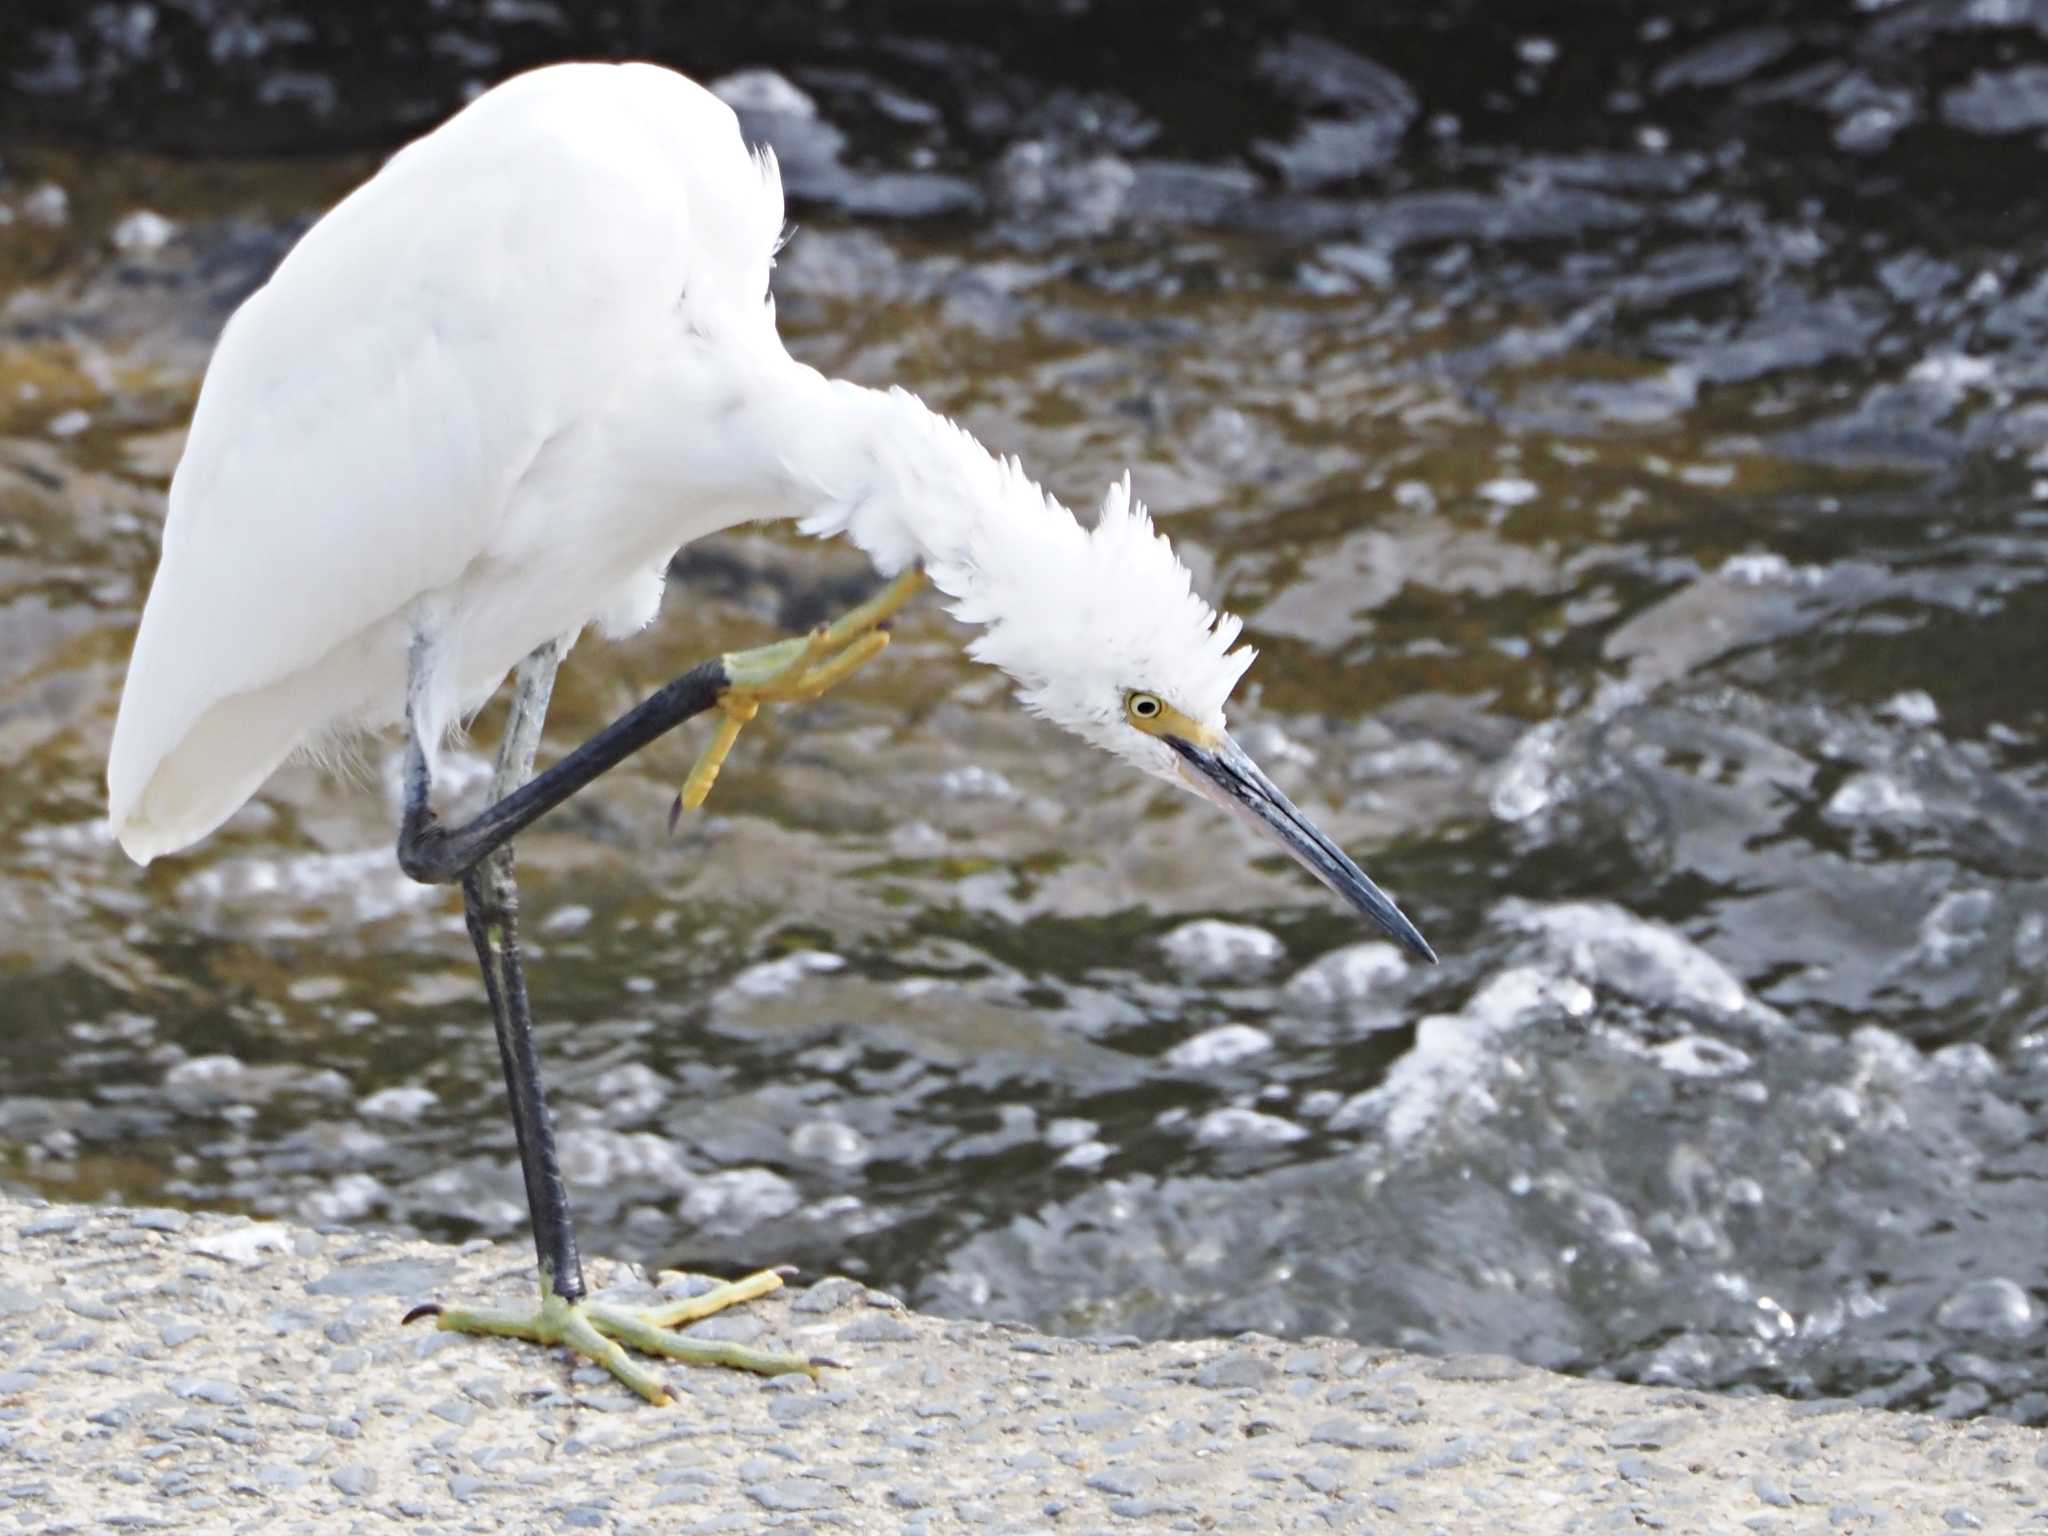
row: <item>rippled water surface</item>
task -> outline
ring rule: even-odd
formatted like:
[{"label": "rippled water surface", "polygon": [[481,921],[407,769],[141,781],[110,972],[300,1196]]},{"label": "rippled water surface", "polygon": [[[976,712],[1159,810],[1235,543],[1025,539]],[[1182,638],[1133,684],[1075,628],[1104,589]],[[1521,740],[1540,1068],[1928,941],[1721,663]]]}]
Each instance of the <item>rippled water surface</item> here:
[{"label": "rippled water surface", "polygon": [[[1913,92],[1883,49],[1924,5],[1867,20],[1851,46],[1777,21],[1708,35],[1645,31],[1617,77],[1584,91],[1570,38],[1500,38],[1501,101],[1442,99],[1420,62],[1403,70],[1306,38],[1273,42],[1263,77],[1300,109],[1234,150],[1178,150],[1141,106],[1094,94],[1054,121],[1015,116],[988,151],[866,160],[817,139],[837,87],[752,121],[822,154],[801,229],[776,275],[785,332],[819,366],[872,383],[905,383],[1091,506],[1127,464],[1209,592],[1244,614],[1262,655],[1232,721],[1254,753],[1410,910],[1446,958],[1439,971],[1364,939],[1292,868],[1204,809],[1083,750],[1010,704],[928,605],[857,683],[748,733],[708,810],[672,840],[663,829],[695,736],[650,749],[520,844],[542,1040],[587,1247],[665,1263],[778,1260],[863,1273],[941,1310],[1104,1332],[1329,1332],[1426,1348],[1504,1351],[1565,1369],[2048,1420],[2048,221],[2015,189],[2039,168],[2042,87],[2004,32],[1931,25],[1947,84]],[[192,856],[132,867],[101,823],[100,771],[165,492],[212,336],[307,221],[375,161],[342,156],[275,164],[18,146],[0,158],[0,1177],[60,1196],[231,1207],[465,1237],[517,1235],[525,1221],[500,1079],[457,902],[410,885],[390,853],[395,808],[391,743],[344,773],[285,772]],[[652,630],[619,647],[593,639],[565,668],[550,743],[569,744],[696,659],[813,621],[859,595],[860,557],[774,528],[687,551]],[[478,721],[467,787],[478,790],[496,713]]]}]

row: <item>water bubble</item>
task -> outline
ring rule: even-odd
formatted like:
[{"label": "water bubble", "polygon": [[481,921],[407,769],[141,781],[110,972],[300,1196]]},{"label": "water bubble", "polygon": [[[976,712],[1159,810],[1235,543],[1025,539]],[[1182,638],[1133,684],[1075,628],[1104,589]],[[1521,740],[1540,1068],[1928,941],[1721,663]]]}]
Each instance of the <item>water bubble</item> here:
[{"label": "water bubble", "polygon": [[68,194],[64,188],[53,182],[47,182],[38,186],[23,197],[19,205],[19,212],[28,222],[49,227],[61,226],[68,221],[70,207]]},{"label": "water bubble", "polygon": [[592,909],[585,905],[571,903],[560,906],[547,914],[537,926],[540,932],[551,935],[561,935],[575,933],[589,924],[594,915]]},{"label": "water bubble", "polygon": [[1284,955],[1284,947],[1275,935],[1252,926],[1204,918],[1181,925],[1160,939],[1160,947],[1183,974],[1195,979],[1214,979],[1233,975],[1263,972]]},{"label": "water bubble", "polygon": [[2034,1332],[2038,1324],[2037,1308],[2028,1292],[2010,1278],[1992,1277],[1966,1283],[1942,1302],[1935,1314],[1936,1325],[1953,1332],[1980,1335],[2018,1341]]},{"label": "water bubble", "polygon": [[1179,1070],[1198,1071],[1224,1067],[1269,1051],[1273,1045],[1272,1037],[1262,1030],[1244,1024],[1230,1024],[1206,1031],[1179,1043],[1166,1054],[1166,1064]]},{"label": "water bubble", "polygon": [[1749,1054],[1725,1042],[1697,1035],[1689,1035],[1655,1046],[1650,1053],[1666,1070],[1681,1076],[1703,1078],[1721,1077],[1747,1070],[1753,1063]]},{"label": "water bubble", "polygon": [[172,239],[178,227],[173,221],[147,209],[138,209],[124,216],[112,229],[110,238],[116,248],[133,253],[149,253],[160,249]]},{"label": "water bubble", "polygon": [[672,1188],[689,1187],[693,1192],[701,1184],[687,1165],[682,1147],[672,1140],[649,1132],[619,1132],[601,1124],[566,1126],[559,1139],[559,1155],[563,1174],[571,1186],[613,1186],[628,1180],[650,1181]]},{"label": "water bubble", "polygon": [[1481,498],[1501,507],[1508,508],[1519,506],[1535,499],[1540,492],[1535,482],[1519,477],[1501,477],[1481,484],[1476,491]]},{"label": "water bubble", "polygon": [[1930,727],[1938,722],[1940,715],[1939,709],[1931,695],[1922,690],[1906,690],[1896,694],[1878,708],[1878,713],[1891,716],[1907,726],[1921,728]]},{"label": "water bubble", "polygon": [[644,1063],[630,1062],[605,1070],[589,1085],[587,1096],[601,1114],[615,1122],[643,1119],[656,1113],[670,1100],[674,1088],[667,1079]]},{"label": "water bubble", "polygon": [[401,1122],[416,1122],[424,1113],[438,1103],[438,1095],[431,1090],[415,1085],[398,1085],[377,1091],[358,1102],[357,1112],[365,1117]]},{"label": "water bubble", "polygon": [[739,70],[709,82],[709,89],[735,111],[784,114],[801,118],[814,118],[817,114],[816,103],[811,96],[777,71],[763,67]]},{"label": "water bubble", "polygon": [[1332,1009],[1367,1001],[1375,992],[1406,977],[1409,967],[1400,952],[1388,943],[1371,940],[1326,953],[1287,981],[1283,992],[1289,1002],[1301,1007]]},{"label": "water bubble", "polygon": [[988,799],[1000,801],[1013,801],[1019,798],[1019,793],[1012,782],[1001,773],[977,764],[970,764],[942,772],[934,782],[939,793],[950,799]]},{"label": "water bubble", "polygon": [[1056,1162],[1056,1166],[1072,1170],[1092,1170],[1101,1166],[1114,1152],[1114,1148],[1098,1140],[1090,1140],[1078,1144],[1066,1151]]},{"label": "water bubble", "polygon": [[685,1220],[710,1232],[728,1234],[742,1232],[764,1221],[775,1219],[793,1212],[800,1204],[798,1191],[790,1181],[768,1169],[755,1167],[725,1170],[691,1177],[680,1210]]},{"label": "water bubble", "polygon": [[735,975],[719,995],[719,1001],[774,998],[793,992],[807,977],[835,972],[845,967],[846,959],[833,953],[814,950],[799,950],[775,959],[750,966]]},{"label": "water bubble", "polygon": [[1554,718],[1532,728],[1520,738],[1504,763],[1490,798],[1490,808],[1498,819],[1509,822],[1523,822],[1547,810],[1558,796],[1561,775],[1556,764],[1566,722]]},{"label": "water bubble", "polygon": [[300,1204],[299,1219],[311,1225],[359,1221],[388,1200],[389,1190],[380,1180],[366,1173],[357,1172],[344,1175],[326,1187],[306,1196]]},{"label": "water bubble", "polygon": [[1996,910],[1996,898],[1990,890],[1979,888],[1946,893],[1921,922],[1919,933],[1920,952],[1927,962],[1936,966],[1952,965],[1984,944],[1988,937],[1988,926]]},{"label": "water bubble", "polygon": [[1196,1124],[1194,1139],[1201,1144],[1281,1145],[1301,1141],[1309,1134],[1305,1129],[1289,1120],[1240,1107],[1224,1107],[1207,1113]]},{"label": "water bubble", "polygon": [[866,1161],[872,1153],[867,1138],[854,1128],[836,1120],[820,1119],[807,1122],[792,1130],[789,1137],[790,1150],[797,1157],[843,1168],[857,1167]]},{"label": "water bubble", "polygon": [[1053,1119],[1045,1128],[1043,1135],[1046,1144],[1054,1149],[1068,1148],[1082,1143],[1094,1137],[1099,1129],[1098,1122],[1078,1117]]},{"label": "water bubble", "polygon": [[1855,773],[1841,784],[1822,812],[1829,820],[1840,822],[1859,822],[1921,819],[1926,809],[1918,794],[1887,776],[1873,771]]},{"label": "water bubble", "polygon": [[1378,1119],[1388,1140],[1397,1144],[1412,1140],[1460,1101],[1487,1115],[1497,1107],[1486,1086],[1502,1062],[1495,1038],[1546,1014],[1585,1017],[1596,1004],[1590,989],[1574,978],[1526,966],[1501,972],[1489,980],[1457,1015],[1431,1015],[1417,1024],[1415,1045],[1392,1065],[1382,1083],[1347,1100],[1329,1120],[1333,1129],[1350,1129]]},{"label": "water bubble", "polygon": [[1581,902],[1547,906],[1512,898],[1500,904],[1495,915],[1501,922],[1541,936],[1562,952],[1573,973],[1585,981],[1650,1006],[1700,1010],[1717,1015],[1775,1021],[1777,1015],[1754,1000],[1743,985],[1725,965],[1673,928],[1644,919],[1613,903]]}]

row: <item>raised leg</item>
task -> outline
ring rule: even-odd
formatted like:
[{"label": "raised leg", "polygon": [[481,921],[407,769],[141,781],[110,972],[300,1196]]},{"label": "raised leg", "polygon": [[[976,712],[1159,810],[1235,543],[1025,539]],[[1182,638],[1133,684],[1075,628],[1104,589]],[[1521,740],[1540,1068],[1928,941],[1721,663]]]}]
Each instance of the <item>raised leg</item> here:
[{"label": "raised leg", "polygon": [[425,752],[416,732],[409,730],[405,774],[406,799],[397,847],[398,863],[408,876],[423,883],[453,883],[534,821],[622,761],[683,722],[716,707],[726,712],[718,732],[693,769],[674,810],[700,806],[741,728],[764,700],[816,697],[884,649],[888,637],[878,628],[923,587],[923,573],[913,570],[900,575],[876,597],[806,637],[717,658],[679,676],[544,771],[507,790],[467,824],[451,828],[439,826],[431,810]]},{"label": "raised leg", "polygon": [[683,722],[716,706],[732,683],[722,658],[702,664],[671,681],[569,754],[501,796],[469,822],[449,829],[438,825],[432,812],[424,747],[414,731],[408,730],[404,806],[397,849],[398,863],[408,876],[423,883],[455,882],[526,827],[616,765]]}]

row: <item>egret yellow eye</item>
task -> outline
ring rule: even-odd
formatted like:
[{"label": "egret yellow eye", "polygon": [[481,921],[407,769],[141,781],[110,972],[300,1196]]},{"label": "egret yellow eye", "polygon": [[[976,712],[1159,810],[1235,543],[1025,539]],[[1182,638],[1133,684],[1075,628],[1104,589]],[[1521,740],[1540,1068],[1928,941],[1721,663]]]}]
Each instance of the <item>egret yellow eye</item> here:
[{"label": "egret yellow eye", "polygon": [[1134,721],[1153,721],[1161,717],[1165,709],[1164,702],[1151,693],[1134,692],[1127,696],[1126,704],[1127,712]]}]

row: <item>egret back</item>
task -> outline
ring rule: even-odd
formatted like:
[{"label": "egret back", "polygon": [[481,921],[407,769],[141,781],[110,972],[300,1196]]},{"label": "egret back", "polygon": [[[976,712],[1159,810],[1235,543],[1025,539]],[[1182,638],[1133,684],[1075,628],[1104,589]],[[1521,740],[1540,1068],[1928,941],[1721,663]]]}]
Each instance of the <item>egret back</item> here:
[{"label": "egret back", "polygon": [[141,861],[194,843],[232,814],[296,748],[402,717],[409,647],[423,635],[436,659],[432,732],[483,699],[518,657],[640,592],[684,535],[621,509],[625,488],[577,476],[602,460],[607,426],[640,382],[707,327],[753,313],[773,336],[764,297],[784,211],[772,161],[748,153],[729,108],[681,76],[651,66],[569,65],[534,72],[496,88],[398,155],[313,227],[227,325],[205,378],[170,496],[160,562],[141,620],[109,757],[112,824],[125,850]]}]

